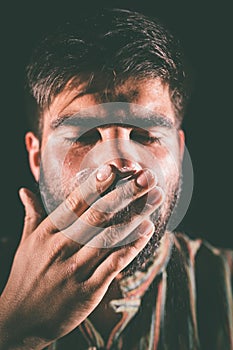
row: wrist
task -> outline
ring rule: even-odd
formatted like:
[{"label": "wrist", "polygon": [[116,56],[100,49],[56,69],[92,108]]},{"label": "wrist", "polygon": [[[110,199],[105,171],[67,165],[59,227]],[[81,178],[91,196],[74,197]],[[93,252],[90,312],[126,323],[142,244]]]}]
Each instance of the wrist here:
[{"label": "wrist", "polygon": [[28,336],[26,337],[21,334],[15,332],[16,328],[15,325],[6,325],[6,321],[0,320],[0,350],[7,350],[5,349],[12,350],[42,350],[44,349],[51,344],[51,340],[50,342],[44,340],[39,337],[32,336]]}]

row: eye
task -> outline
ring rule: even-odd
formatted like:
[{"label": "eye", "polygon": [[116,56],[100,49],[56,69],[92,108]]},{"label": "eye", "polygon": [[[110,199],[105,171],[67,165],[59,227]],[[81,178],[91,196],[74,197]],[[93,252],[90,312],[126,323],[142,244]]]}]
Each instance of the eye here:
[{"label": "eye", "polygon": [[155,144],[153,143],[161,144],[160,139],[158,136],[151,135],[149,131],[143,129],[137,128],[133,130],[132,129],[130,136],[131,140],[135,141],[142,144]]},{"label": "eye", "polygon": [[81,135],[82,136],[79,136],[71,138],[66,138],[66,140],[72,144],[78,144],[85,145],[90,144],[88,145],[95,144],[101,137],[101,136],[97,129],[93,128],[94,129],[89,130]]}]

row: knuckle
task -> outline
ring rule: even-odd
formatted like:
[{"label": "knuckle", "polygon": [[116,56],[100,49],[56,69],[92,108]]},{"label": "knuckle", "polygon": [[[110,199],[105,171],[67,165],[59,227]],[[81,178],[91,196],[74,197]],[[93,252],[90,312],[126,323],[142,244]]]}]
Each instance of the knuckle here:
[{"label": "knuckle", "polygon": [[107,246],[111,246],[117,243],[120,239],[120,229],[117,227],[109,227],[106,231],[104,235],[104,242],[106,245]]},{"label": "knuckle", "polygon": [[88,295],[90,290],[90,288],[87,284],[87,283],[83,281],[78,283],[79,287],[79,293],[82,295]]},{"label": "knuckle", "polygon": [[76,274],[77,268],[77,264],[74,262],[71,263],[70,262],[66,268],[65,272],[66,276],[68,279],[73,276],[74,276],[75,272]]},{"label": "knuckle", "polygon": [[142,246],[140,239],[137,239],[141,237],[136,237],[138,238],[134,240],[134,241],[130,243],[128,248],[127,250],[127,254],[128,256],[131,260],[132,261],[139,253],[143,247]]},{"label": "knuckle", "polygon": [[98,211],[98,210],[92,208],[92,209],[87,212],[86,217],[87,223],[91,225],[94,225],[103,223],[109,220],[109,216],[107,212]]},{"label": "knuckle", "polygon": [[125,259],[124,260],[124,255],[120,254],[116,254],[118,255],[111,259],[109,266],[110,270],[110,271],[115,272],[119,271],[124,267],[124,263]]},{"label": "knuckle", "polygon": [[136,256],[139,252],[138,242],[136,239],[131,245],[129,248],[128,253],[132,258],[136,257]]},{"label": "knuckle", "polygon": [[115,273],[116,268],[116,264],[113,259],[111,261],[110,259],[108,266],[109,274],[113,273],[114,271]]},{"label": "knuckle", "polygon": [[35,231],[36,235],[35,236],[36,240],[36,244],[38,244],[39,245],[44,243],[46,239],[47,233],[47,229],[45,225],[40,225],[40,227],[39,225]]},{"label": "knuckle", "polygon": [[39,222],[41,217],[40,216],[39,214],[34,214],[36,215],[29,215],[25,216],[24,220],[24,224],[31,224]]},{"label": "knuckle", "polygon": [[61,260],[62,255],[63,254],[61,254],[64,248],[64,243],[60,238],[59,240],[57,236],[51,243],[50,247],[49,258],[52,261],[57,260],[59,257]]},{"label": "knuckle", "polygon": [[78,289],[79,293],[85,301],[92,301],[98,288],[98,284],[92,282],[92,283],[88,280],[77,283],[79,284],[78,285]]},{"label": "knuckle", "polygon": [[66,206],[68,210],[75,211],[76,211],[78,203],[77,198],[76,199],[74,195],[71,195],[67,197],[65,203]]},{"label": "knuckle", "polygon": [[105,198],[100,199],[93,204],[92,209],[104,214],[108,215],[109,214],[112,212],[113,208],[112,207],[115,199],[114,195],[112,198],[112,194],[114,192],[112,192],[108,194],[104,197]]}]

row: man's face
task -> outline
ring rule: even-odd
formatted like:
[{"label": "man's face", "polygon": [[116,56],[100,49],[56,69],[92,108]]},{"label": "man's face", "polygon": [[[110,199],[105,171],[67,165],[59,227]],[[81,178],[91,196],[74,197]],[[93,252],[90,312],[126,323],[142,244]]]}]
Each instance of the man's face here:
[{"label": "man's face", "polygon": [[[183,149],[183,133],[175,128],[176,122],[174,110],[169,95],[169,87],[157,79],[140,81],[128,79],[125,83],[109,91],[97,83],[91,93],[82,93],[85,89],[85,84],[80,84],[76,88],[66,89],[57,96],[43,116],[43,129],[40,152],[42,162],[38,174],[47,210],[53,210],[78,185],[84,181],[91,171],[105,163],[112,164],[122,177],[131,175],[143,168],[148,168],[154,171],[158,180],[158,184],[164,192],[165,198],[161,206],[151,217],[156,227],[154,238],[139,256],[139,265],[154,251],[158,238],[162,236],[178,195],[180,178],[180,166]],[[133,212],[134,208],[130,207],[120,216],[116,217],[116,224],[121,220],[130,220],[129,210]],[[108,107],[114,106],[112,117]]]}]

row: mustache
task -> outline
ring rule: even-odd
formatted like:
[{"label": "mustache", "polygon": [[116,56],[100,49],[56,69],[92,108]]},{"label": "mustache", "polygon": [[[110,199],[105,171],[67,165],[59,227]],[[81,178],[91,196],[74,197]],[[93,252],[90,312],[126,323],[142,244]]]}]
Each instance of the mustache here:
[{"label": "mustache", "polygon": [[71,179],[67,180],[61,180],[61,188],[64,192],[67,189],[69,189],[69,193],[66,193],[65,195],[66,197],[79,186],[84,183],[93,172],[96,171],[96,168],[85,168],[76,173],[74,177]]},{"label": "mustache", "polygon": [[[50,176],[49,173],[44,171],[43,163],[41,165],[40,172],[39,189],[43,204],[44,204],[46,211],[50,213],[60,205],[69,195],[72,192],[86,181],[90,175],[98,169],[96,168],[86,168],[79,171],[70,179],[60,177],[54,178],[54,176]],[[115,176],[114,181],[108,189],[102,193],[99,193],[100,197],[104,197],[108,193],[112,191],[121,185],[133,178],[133,177],[136,172],[127,172],[123,173],[118,171],[113,165]],[[50,179],[53,177],[53,180]]]},{"label": "mustache", "polygon": [[[67,179],[62,182],[58,178],[51,181],[50,177],[44,171],[43,166],[41,166],[40,179],[40,190],[42,201],[47,212],[49,214],[54,210],[67,198],[69,194],[73,191],[79,186],[83,184],[93,172],[95,172],[97,168],[86,168],[81,170],[74,175],[71,179],[67,180]],[[109,221],[107,226],[111,226],[116,225],[123,224],[131,221],[133,216],[138,215],[142,213],[147,201],[147,194],[133,202],[129,204],[124,208],[118,212],[113,213]],[[136,172],[132,173],[127,173],[123,174],[116,171],[115,180],[107,190],[100,194],[100,197],[103,197],[118,187],[123,185],[128,181],[132,180],[136,176]],[[163,205],[156,210],[155,211],[154,218],[159,218],[159,212],[163,207]]]},{"label": "mustache", "polygon": [[39,190],[42,202],[47,213],[49,214],[57,208],[69,195],[73,191],[87,180],[90,175],[97,169],[94,168],[87,168],[83,169],[75,174],[75,176],[69,180],[61,178],[56,178],[52,180],[49,175],[44,169],[43,165],[42,163],[40,169]]}]

